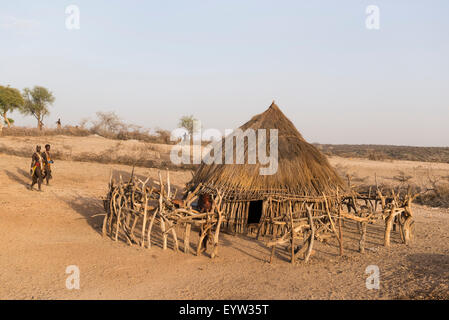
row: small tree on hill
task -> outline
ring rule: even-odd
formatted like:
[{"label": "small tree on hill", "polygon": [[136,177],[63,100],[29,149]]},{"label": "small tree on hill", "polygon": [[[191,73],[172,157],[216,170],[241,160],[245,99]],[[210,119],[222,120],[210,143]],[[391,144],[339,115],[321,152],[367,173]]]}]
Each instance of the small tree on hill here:
[{"label": "small tree on hill", "polygon": [[193,134],[194,124],[194,123],[196,120],[192,115],[188,116],[183,116],[179,121],[178,127],[183,128],[184,128],[188,131],[190,135]]},{"label": "small tree on hill", "polygon": [[49,114],[49,106],[53,104],[55,100],[55,98],[52,93],[47,89],[43,87],[39,86],[35,86],[33,89],[25,88],[23,92],[23,96],[25,103],[19,110],[24,114],[34,116],[38,121],[37,126],[41,131],[43,127],[43,118]]}]

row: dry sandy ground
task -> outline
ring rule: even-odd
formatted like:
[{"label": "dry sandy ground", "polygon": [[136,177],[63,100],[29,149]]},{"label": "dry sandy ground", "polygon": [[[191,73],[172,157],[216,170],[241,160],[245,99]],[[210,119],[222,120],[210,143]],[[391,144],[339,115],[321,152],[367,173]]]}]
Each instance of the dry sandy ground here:
[{"label": "dry sandy ground", "polygon": [[394,177],[400,176],[402,172],[406,176],[410,177],[409,183],[415,184],[421,187],[429,186],[429,178],[432,179],[449,175],[449,163],[439,163],[395,160],[383,161],[374,161],[366,159],[356,158],[329,157],[329,162],[341,173],[349,174],[352,184],[375,184],[375,179],[376,175],[379,184],[394,185],[400,183]]},{"label": "dry sandy ground", "polygon": [[[318,245],[309,264],[290,265],[285,251],[279,249],[273,264],[267,263],[271,251],[260,241],[256,241],[251,237],[222,234],[219,258],[212,260],[206,255],[197,257],[192,254],[174,253],[171,249],[164,251],[157,245],[150,249],[130,247],[123,242],[115,242],[100,235],[102,216],[92,216],[103,213],[101,197],[105,195],[111,167],[118,173],[130,172],[130,167],[66,161],[57,161],[53,167],[54,179],[51,186],[44,186],[41,193],[27,190],[30,159],[0,154],[0,299],[303,299],[348,299],[449,298],[449,212],[422,207],[415,207],[416,220],[415,225],[416,235],[413,245],[407,246],[399,243],[399,237],[395,233],[391,249],[382,247],[382,224],[369,227],[367,253],[361,256],[357,251],[357,233],[354,225],[346,224],[345,256],[339,257],[336,242]],[[407,162],[381,163],[333,158],[331,163],[344,165],[349,170],[359,170],[360,177],[375,172],[382,176],[389,172],[410,166]],[[365,283],[368,275],[364,273],[368,265],[377,265],[380,270],[380,290],[367,290]],[[66,285],[66,268],[71,264],[80,267],[80,290],[67,290]],[[191,177],[190,172],[177,172],[172,175],[172,182],[180,187]],[[157,170],[138,168],[137,174],[157,176]],[[428,165],[414,162],[411,167]],[[448,170],[449,166],[439,165],[441,170]]]}]

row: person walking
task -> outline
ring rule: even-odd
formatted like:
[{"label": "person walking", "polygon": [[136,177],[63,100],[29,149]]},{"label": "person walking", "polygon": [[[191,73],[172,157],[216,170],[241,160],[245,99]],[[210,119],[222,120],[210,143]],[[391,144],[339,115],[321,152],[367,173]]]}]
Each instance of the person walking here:
[{"label": "person walking", "polygon": [[51,158],[50,151],[50,146],[51,145],[47,144],[45,146],[45,151],[41,154],[43,161],[43,179],[47,180],[46,181],[46,185],[49,185],[49,180],[52,179],[52,175],[51,166],[54,162]]},{"label": "person walking", "polygon": [[41,153],[41,148],[38,144],[38,146],[36,146],[36,150],[33,154],[32,156],[30,173],[32,180],[32,182],[30,186],[30,190],[33,191],[33,188],[36,183],[38,184],[38,191],[41,191],[42,177],[43,160],[40,151]]}]

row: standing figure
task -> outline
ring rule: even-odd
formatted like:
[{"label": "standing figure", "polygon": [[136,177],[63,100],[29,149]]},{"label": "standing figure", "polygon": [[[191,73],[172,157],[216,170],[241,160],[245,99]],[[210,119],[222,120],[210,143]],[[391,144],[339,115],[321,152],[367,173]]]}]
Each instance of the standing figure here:
[{"label": "standing figure", "polygon": [[54,163],[50,155],[50,145],[48,144],[45,145],[45,150],[42,154],[43,163],[44,165],[43,169],[44,171],[43,175],[43,179],[46,179],[46,184],[49,185],[49,180],[52,179],[51,163],[52,164]]},{"label": "standing figure", "polygon": [[40,152],[42,148],[38,145],[37,147],[36,145],[36,152],[33,153],[32,158],[31,165],[30,174],[32,178],[32,182],[30,186],[30,190],[33,190],[33,186],[37,183],[38,183],[38,190],[41,191],[42,177],[43,160]]},{"label": "standing figure", "polygon": [[61,129],[62,125],[61,127],[61,122],[60,118],[59,118],[56,123],[57,125],[57,129]]}]

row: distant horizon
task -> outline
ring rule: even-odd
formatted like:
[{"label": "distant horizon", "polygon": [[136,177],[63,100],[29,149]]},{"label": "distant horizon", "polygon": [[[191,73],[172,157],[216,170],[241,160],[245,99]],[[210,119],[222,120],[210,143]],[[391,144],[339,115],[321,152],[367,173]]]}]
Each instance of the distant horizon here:
[{"label": "distant horizon", "polygon": [[[84,118],[94,119],[97,111],[115,111],[125,122],[151,129],[173,130],[182,116],[191,115],[201,120],[205,128],[234,129],[267,109],[273,99],[308,142],[335,145],[376,145],[434,147],[449,147],[449,48],[449,1],[437,0],[427,3],[420,1],[351,1],[339,3],[329,0],[317,2],[250,0],[167,2],[130,0],[126,2],[96,1],[43,1],[20,0],[0,3],[0,36],[5,44],[0,52],[0,85],[9,85],[22,91],[25,87],[44,86],[54,93],[56,100],[44,122],[48,127],[56,127],[55,122],[60,117],[63,125],[77,125]],[[74,4],[80,8],[80,29],[67,29],[67,7]],[[379,30],[367,29],[367,7],[372,5],[379,7]],[[19,126],[36,127],[35,118],[14,112],[7,115]]]},{"label": "distant horizon", "polygon": [[[402,147],[406,147],[429,148],[449,148],[449,145],[434,146],[430,145],[429,146],[419,145],[408,145],[386,144],[381,144],[369,143],[365,144],[349,143],[325,143],[314,141],[310,141],[306,139],[307,142],[313,145],[321,145],[342,146],[346,145],[351,146],[379,146]],[[35,126],[24,126],[12,125],[11,128],[17,127],[15,128],[32,129],[37,129],[37,127]],[[143,129],[147,129],[150,133],[151,134],[155,134],[155,128],[141,128]],[[50,127],[44,126],[44,130],[47,129],[53,130],[58,128],[56,126],[52,126]],[[159,128],[164,130],[171,131],[171,130],[161,128]],[[5,126],[4,129],[7,129],[7,126]],[[302,133],[299,129],[298,131],[302,134]]]}]

